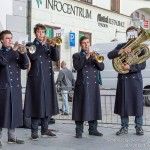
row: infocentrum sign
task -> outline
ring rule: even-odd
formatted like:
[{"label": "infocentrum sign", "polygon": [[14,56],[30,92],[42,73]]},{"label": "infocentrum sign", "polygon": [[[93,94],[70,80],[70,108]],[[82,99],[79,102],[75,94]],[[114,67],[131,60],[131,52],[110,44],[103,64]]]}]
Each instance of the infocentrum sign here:
[{"label": "infocentrum sign", "polygon": [[46,0],[46,8],[48,9],[55,10],[59,12],[62,12],[68,14],[74,14],[72,15],[77,16],[85,18],[92,19],[92,11],[78,6],[74,6],[70,4],[61,2],[62,1],[54,0]]}]

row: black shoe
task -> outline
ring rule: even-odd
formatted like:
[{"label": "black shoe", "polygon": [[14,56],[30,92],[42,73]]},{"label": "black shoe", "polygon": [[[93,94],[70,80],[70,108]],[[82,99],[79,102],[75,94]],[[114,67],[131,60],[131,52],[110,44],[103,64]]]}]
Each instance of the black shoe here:
[{"label": "black shoe", "polygon": [[121,129],[115,133],[117,134],[115,135],[119,135],[126,134],[128,133],[128,128],[126,127],[121,127]]},{"label": "black shoe", "polygon": [[44,137],[56,137],[56,133],[55,135],[49,128],[45,133],[41,133],[41,136]]},{"label": "black shoe", "polygon": [[82,138],[82,134],[78,134],[77,132],[76,137],[77,138]]},{"label": "black shoe", "polygon": [[89,132],[89,135],[98,136],[103,136],[103,134],[97,131],[98,132]]},{"label": "black shoe", "polygon": [[136,134],[139,135],[144,135],[144,131],[143,131],[142,127],[137,127],[136,130]]},{"label": "black shoe", "polygon": [[62,112],[64,111],[62,109],[58,109]]},{"label": "black shoe", "polygon": [[54,118],[50,118],[48,122],[50,124],[55,124],[55,119]]},{"label": "black shoe", "polygon": [[69,114],[65,112],[60,115],[64,115],[68,116]]},{"label": "black shoe", "polygon": [[38,134],[32,134],[31,136],[31,140],[36,141],[40,138],[39,137]]},{"label": "black shoe", "polygon": [[2,142],[0,140],[0,148],[2,148]]},{"label": "black shoe", "polygon": [[8,143],[11,144],[16,144],[14,143],[19,144],[24,144],[24,141],[22,140],[11,138],[12,139],[8,139]]}]

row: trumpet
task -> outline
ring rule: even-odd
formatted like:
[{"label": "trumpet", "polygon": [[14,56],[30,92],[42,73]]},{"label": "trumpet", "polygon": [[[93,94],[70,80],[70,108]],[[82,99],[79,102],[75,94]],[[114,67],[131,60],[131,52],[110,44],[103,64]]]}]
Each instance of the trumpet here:
[{"label": "trumpet", "polygon": [[62,40],[60,36],[56,36],[55,38],[48,38],[47,37],[46,42],[51,45],[55,45],[60,46],[62,44]]},{"label": "trumpet", "polygon": [[14,45],[13,49],[18,51],[21,52],[26,52],[26,49],[28,49],[29,53],[33,54],[33,52],[34,54],[36,50],[36,46],[35,45],[27,46],[24,44],[26,43],[18,44],[18,42],[13,43],[15,44],[11,44]]},{"label": "trumpet", "polygon": [[34,45],[30,45],[32,46],[25,46],[26,49],[28,49],[29,53],[34,54],[36,51],[36,46]]},{"label": "trumpet", "polygon": [[104,56],[101,55],[95,51],[93,51],[92,54],[92,58],[96,60],[96,61],[100,63],[104,61]]}]

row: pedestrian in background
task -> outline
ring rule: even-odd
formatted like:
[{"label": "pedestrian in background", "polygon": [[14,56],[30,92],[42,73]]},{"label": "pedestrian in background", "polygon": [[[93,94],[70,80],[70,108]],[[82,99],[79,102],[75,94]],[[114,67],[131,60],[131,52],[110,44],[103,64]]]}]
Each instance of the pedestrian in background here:
[{"label": "pedestrian in background", "polygon": [[68,93],[71,89],[72,91],[72,86],[74,86],[74,82],[75,82],[73,75],[73,74],[67,67],[67,63],[64,61],[62,61],[61,64],[61,68],[62,68],[59,72],[58,77],[56,82],[56,86],[58,83],[60,86],[62,97],[62,109],[59,109],[62,111],[63,115],[69,115],[69,108],[68,97]]}]

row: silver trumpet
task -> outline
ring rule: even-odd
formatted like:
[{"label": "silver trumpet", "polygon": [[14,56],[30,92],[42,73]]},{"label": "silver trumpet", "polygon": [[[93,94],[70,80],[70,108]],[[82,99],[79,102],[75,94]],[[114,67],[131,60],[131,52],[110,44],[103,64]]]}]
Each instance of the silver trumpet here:
[{"label": "silver trumpet", "polygon": [[30,54],[34,54],[36,51],[36,46],[34,45],[30,45],[32,46],[25,46],[26,50],[27,48]]},{"label": "silver trumpet", "polygon": [[36,46],[34,45],[28,46],[27,47],[23,41],[22,44],[18,44],[18,42],[15,43],[11,45],[14,45],[14,48],[17,47],[17,51],[21,52],[25,52],[27,49],[30,54],[34,54],[36,51]]}]

